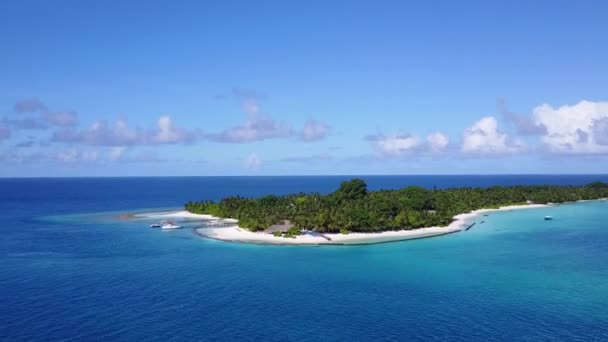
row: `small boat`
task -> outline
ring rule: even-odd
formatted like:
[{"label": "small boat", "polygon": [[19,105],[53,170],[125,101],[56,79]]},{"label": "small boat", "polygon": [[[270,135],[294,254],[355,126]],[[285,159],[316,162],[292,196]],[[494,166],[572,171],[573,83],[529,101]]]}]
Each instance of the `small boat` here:
[{"label": "small boat", "polygon": [[550,216],[546,216],[545,215],[544,220],[551,220],[554,219]]},{"label": "small boat", "polygon": [[171,222],[168,222],[170,221],[165,220],[155,223],[153,223],[148,226],[151,228],[160,228],[164,225]]},{"label": "small boat", "polygon": [[164,221],[161,226],[160,228],[164,230],[178,229],[182,228],[181,226],[177,225],[173,222],[169,221]]},{"label": "small boat", "polygon": [[161,229],[165,230],[180,229],[182,228],[182,226],[171,224],[168,224],[161,226]]}]

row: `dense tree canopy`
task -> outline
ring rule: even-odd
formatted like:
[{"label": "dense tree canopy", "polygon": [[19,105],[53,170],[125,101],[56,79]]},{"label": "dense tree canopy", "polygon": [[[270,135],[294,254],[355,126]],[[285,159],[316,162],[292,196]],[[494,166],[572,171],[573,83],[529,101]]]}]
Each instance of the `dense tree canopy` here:
[{"label": "dense tree canopy", "polygon": [[367,193],[367,188],[366,184],[363,180],[355,178],[349,181],[342,182],[338,190],[333,194],[337,199],[341,201],[346,201],[359,199],[365,197]]},{"label": "dense tree canopy", "polygon": [[518,186],[482,188],[456,188],[433,190],[412,186],[397,190],[368,191],[365,182],[359,178],[342,183],[336,192],[326,195],[316,193],[306,194],[302,193],[283,196],[270,195],[255,199],[236,196],[225,198],[218,202],[209,201],[189,202],[184,207],[192,213],[208,214],[219,217],[230,217],[238,219],[240,226],[256,231],[287,220],[294,224],[295,228],[327,232],[351,231],[364,232],[407,229],[413,229],[423,227],[448,225],[456,214],[463,213],[482,208],[495,208],[506,205],[521,204],[531,201],[535,203],[555,203],[608,197],[608,184],[596,182],[583,186]]}]

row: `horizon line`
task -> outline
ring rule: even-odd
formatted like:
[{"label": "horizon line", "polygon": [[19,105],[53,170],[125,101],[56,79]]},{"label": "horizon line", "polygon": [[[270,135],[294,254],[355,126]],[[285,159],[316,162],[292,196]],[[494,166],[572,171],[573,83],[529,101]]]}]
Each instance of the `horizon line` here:
[{"label": "horizon line", "polygon": [[608,176],[608,173],[512,173],[478,174],[470,173],[472,174],[321,174],[299,175],[288,175],[284,174],[278,175],[165,175],[151,175],[129,176],[40,176],[0,176],[0,179],[82,179],[107,178],[225,178],[248,177],[252,178],[271,177],[408,177],[459,176],[478,176],[482,177],[491,176]]}]

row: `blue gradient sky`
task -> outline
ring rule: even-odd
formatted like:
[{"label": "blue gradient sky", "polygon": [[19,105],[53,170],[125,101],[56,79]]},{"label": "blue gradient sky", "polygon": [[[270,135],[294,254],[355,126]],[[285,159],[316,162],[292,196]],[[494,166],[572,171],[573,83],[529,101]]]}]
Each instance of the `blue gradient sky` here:
[{"label": "blue gradient sky", "polygon": [[384,1],[261,1],[175,2],[147,1],[6,1],[0,4],[0,176],[208,175],[379,174],[608,173],[608,29],[605,22],[608,5],[606,1],[428,1],[424,2]]}]

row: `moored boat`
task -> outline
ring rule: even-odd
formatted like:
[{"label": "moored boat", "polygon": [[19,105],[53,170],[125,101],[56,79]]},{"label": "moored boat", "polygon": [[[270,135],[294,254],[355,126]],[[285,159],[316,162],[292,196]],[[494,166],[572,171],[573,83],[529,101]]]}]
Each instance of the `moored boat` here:
[{"label": "moored boat", "polygon": [[159,222],[150,224],[149,227],[152,228],[170,229],[174,229],[181,228],[181,226],[176,225],[175,222],[166,220],[164,220]]},{"label": "moored boat", "polygon": [[183,228],[180,226],[175,224],[174,222],[170,221],[163,221],[161,226],[160,228],[164,230],[178,229]]}]

